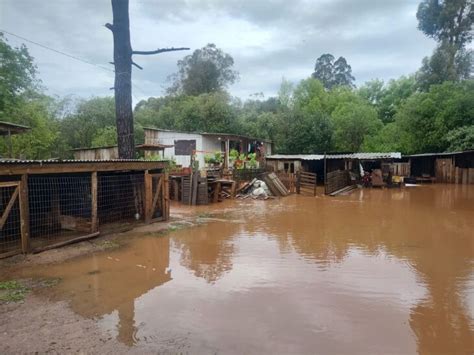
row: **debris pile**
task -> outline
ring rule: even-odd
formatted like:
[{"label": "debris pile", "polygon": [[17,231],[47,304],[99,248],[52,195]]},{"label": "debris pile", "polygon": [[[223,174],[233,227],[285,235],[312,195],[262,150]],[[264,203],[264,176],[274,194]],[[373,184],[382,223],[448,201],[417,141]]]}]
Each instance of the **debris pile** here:
[{"label": "debris pile", "polygon": [[241,186],[237,191],[237,198],[241,198],[244,199],[249,198],[265,200],[279,196],[288,196],[288,190],[281,181],[274,173],[264,175],[262,180],[255,178]]}]

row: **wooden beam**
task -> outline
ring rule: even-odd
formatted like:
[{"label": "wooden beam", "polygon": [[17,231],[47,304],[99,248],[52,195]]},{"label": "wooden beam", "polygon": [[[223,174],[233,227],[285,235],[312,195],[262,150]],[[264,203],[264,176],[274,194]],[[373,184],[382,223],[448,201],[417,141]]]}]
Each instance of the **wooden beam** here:
[{"label": "wooden beam", "polygon": [[170,214],[170,207],[169,188],[169,175],[166,171],[164,174],[163,192],[164,200],[164,207],[165,205],[164,212],[164,220],[169,220]]},{"label": "wooden beam", "polygon": [[100,234],[99,232],[95,232],[84,236],[82,236],[68,240],[59,242],[57,243],[34,249],[33,252],[35,253],[56,248],[70,244],[93,238],[94,237],[98,236]]},{"label": "wooden beam", "polygon": [[3,187],[14,187],[19,186],[20,183],[15,181],[10,181],[12,182],[8,181],[10,182],[0,182],[0,188]]},{"label": "wooden beam", "polygon": [[0,167],[2,171],[2,175],[42,174],[59,173],[72,173],[100,171],[133,171],[158,170],[165,168],[169,162],[157,161],[112,162],[104,161],[102,162],[85,162],[63,163],[55,163],[39,162],[20,164],[15,163],[11,164],[2,164],[0,161]]},{"label": "wooden beam", "polygon": [[28,177],[25,173],[21,176],[20,191],[20,197],[19,201],[20,205],[20,217],[21,241],[22,249],[23,253],[28,253],[30,246],[30,220],[29,211],[28,188]]},{"label": "wooden beam", "polygon": [[91,233],[97,232],[98,230],[98,213],[97,215],[98,209],[98,189],[97,172],[92,172],[91,177]]},{"label": "wooden beam", "polygon": [[151,220],[151,216],[152,198],[153,198],[152,191],[152,177],[149,173],[147,169],[145,172],[144,178],[145,194],[145,220],[148,224]]},{"label": "wooden beam", "polygon": [[161,189],[162,191],[163,176],[160,176],[158,179],[157,187],[154,195],[153,198],[152,206],[150,215],[152,219],[156,208],[157,202],[159,197],[162,193]]},{"label": "wooden beam", "polygon": [[0,230],[2,230],[7,220],[11,210],[19,194],[19,187],[17,186],[12,195],[0,219]]}]

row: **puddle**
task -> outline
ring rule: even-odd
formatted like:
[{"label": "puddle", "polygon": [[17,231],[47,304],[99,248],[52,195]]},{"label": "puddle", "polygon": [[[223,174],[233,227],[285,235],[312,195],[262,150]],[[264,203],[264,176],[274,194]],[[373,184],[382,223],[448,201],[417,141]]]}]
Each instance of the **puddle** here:
[{"label": "puddle", "polygon": [[[397,190],[359,190],[347,196],[314,198],[295,196],[269,201],[236,201],[226,208],[226,218],[205,216],[206,223],[190,228],[178,229],[160,237],[152,236],[132,239],[127,245],[66,262],[23,271],[23,277],[61,278],[61,283],[45,292],[45,297],[54,300],[67,300],[74,312],[97,321],[100,327],[126,345],[151,350],[158,348],[187,352],[262,353],[471,353],[473,349],[474,323],[473,319],[474,299],[474,186],[444,186],[440,185]],[[218,204],[201,209],[207,213],[220,212],[222,205]]]}]

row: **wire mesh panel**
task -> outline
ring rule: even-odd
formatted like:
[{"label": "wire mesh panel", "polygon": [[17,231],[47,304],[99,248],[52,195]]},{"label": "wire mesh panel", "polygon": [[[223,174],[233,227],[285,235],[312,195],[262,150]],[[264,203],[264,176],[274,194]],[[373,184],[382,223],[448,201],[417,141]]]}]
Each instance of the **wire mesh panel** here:
[{"label": "wire mesh panel", "polygon": [[0,183],[0,256],[21,251],[21,239],[20,218],[19,195],[19,185],[17,182],[7,183]]},{"label": "wire mesh panel", "polygon": [[62,175],[56,174],[50,175],[30,176],[28,180],[29,207],[30,217],[30,241],[33,249],[66,241],[81,236],[88,235],[91,231],[91,212],[92,208],[91,197],[91,174]]},{"label": "wire mesh panel", "polygon": [[99,225],[114,222],[120,222],[124,223],[136,221],[144,219],[144,175],[142,171],[138,173],[105,173],[98,176],[98,213]]}]

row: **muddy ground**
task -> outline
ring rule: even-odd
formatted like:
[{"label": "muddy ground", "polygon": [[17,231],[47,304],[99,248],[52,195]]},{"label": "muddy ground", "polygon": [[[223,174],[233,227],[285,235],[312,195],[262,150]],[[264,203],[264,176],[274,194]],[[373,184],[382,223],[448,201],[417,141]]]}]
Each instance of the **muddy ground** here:
[{"label": "muddy ground", "polygon": [[[29,279],[19,279],[19,283],[27,288],[23,300],[15,302],[0,301],[0,354],[7,354],[43,353],[52,354],[78,353],[85,354],[99,353],[106,354],[139,354],[144,352],[138,347],[130,348],[122,343],[100,328],[94,320],[83,317],[73,312],[66,301],[49,300],[45,297],[46,289],[53,286],[48,283],[35,282]],[[169,222],[138,226],[132,230],[116,234],[109,234],[63,247],[25,256],[21,255],[0,260],[1,280],[9,275],[14,274],[16,269],[31,269],[41,265],[56,264],[72,259],[113,248],[118,248],[130,237],[136,238],[150,234],[165,234],[178,228],[189,227],[205,222],[208,215],[201,213],[197,210],[182,208],[176,205]],[[164,353],[170,352],[175,353],[175,349],[164,346],[162,350],[157,348],[157,352]]]}]

